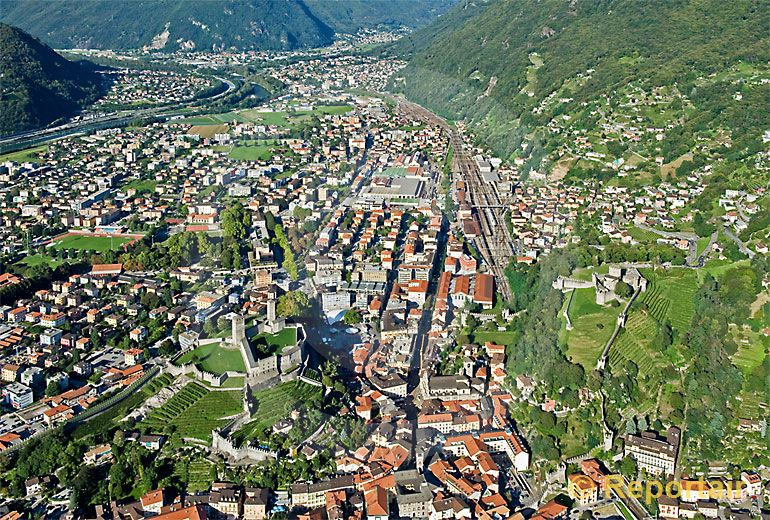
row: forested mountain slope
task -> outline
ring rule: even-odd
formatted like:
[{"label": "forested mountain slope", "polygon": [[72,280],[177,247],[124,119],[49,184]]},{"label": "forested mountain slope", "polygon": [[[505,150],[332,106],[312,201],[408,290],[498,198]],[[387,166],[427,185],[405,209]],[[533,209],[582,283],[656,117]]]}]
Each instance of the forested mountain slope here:
[{"label": "forested mountain slope", "polygon": [[62,117],[70,115],[80,107],[96,98],[102,89],[102,80],[100,75],[87,66],[65,59],[50,48],[19,29],[0,23],[0,134],[11,133],[41,126]]},{"label": "forested mountain slope", "polygon": [[[648,91],[658,86],[675,87],[679,101],[693,110],[680,123],[709,130],[728,129],[735,141],[755,141],[760,128],[767,127],[767,84],[760,81],[770,58],[770,12],[759,0],[741,0],[727,3],[716,0],[681,0],[665,2],[650,0],[606,0],[595,3],[558,0],[464,0],[432,24],[398,41],[390,51],[411,58],[409,67],[393,81],[394,88],[449,117],[472,121],[483,139],[504,156],[538,154],[534,166],[557,148],[559,140],[537,135],[537,130],[563,114],[581,118],[583,103],[607,96],[602,102],[613,103],[617,93],[632,84]],[[530,139],[528,150],[521,150],[521,143]],[[728,74],[733,67],[745,67],[734,74]],[[741,100],[734,99],[736,90],[742,90]]]}]

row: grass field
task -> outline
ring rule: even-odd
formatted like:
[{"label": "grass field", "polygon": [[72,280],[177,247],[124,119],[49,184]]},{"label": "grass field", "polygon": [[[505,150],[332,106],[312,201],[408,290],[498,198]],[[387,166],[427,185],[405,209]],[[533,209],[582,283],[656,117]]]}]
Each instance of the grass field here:
[{"label": "grass field", "polygon": [[724,275],[728,271],[737,267],[746,267],[750,265],[750,261],[746,259],[735,262],[728,260],[712,260],[706,263],[705,268],[697,270],[699,281],[702,281],[704,275],[707,273],[718,279]]},{"label": "grass field", "polygon": [[226,113],[210,114],[191,117],[175,121],[174,123],[190,124],[199,126],[210,125],[219,125],[234,122],[247,122],[250,120],[234,112],[228,112]]},{"label": "grass field", "polygon": [[122,237],[118,237],[78,235],[68,235],[53,243],[49,246],[58,249],[65,249],[88,250],[102,252],[110,250],[120,250],[124,244],[132,241],[132,238]]},{"label": "grass field", "polygon": [[[574,328],[570,331],[563,329],[562,336],[568,347],[567,356],[572,362],[578,363],[588,370],[594,368],[601,352],[612,334],[617,318],[623,307],[602,306],[595,303],[595,291],[591,288],[585,289],[575,289],[569,309],[569,315]],[[567,294],[565,300],[570,299]]]},{"label": "grass field", "polygon": [[151,413],[144,422],[148,426],[162,432],[170,423],[174,428],[174,440],[179,441],[186,437],[207,441],[211,440],[211,430],[225,425],[228,421],[227,417],[237,414],[242,410],[242,392],[238,390],[228,391],[210,391],[198,383],[189,383],[163,405]]},{"label": "grass field", "polygon": [[287,417],[294,408],[303,402],[319,398],[321,394],[321,389],[299,381],[292,381],[256,392],[253,396],[257,402],[257,408],[253,420],[236,432],[234,436],[240,440],[254,438],[255,433],[272,426],[280,420]]},{"label": "grass field", "polygon": [[643,243],[655,243],[660,236],[655,233],[651,231],[641,229],[637,227],[633,226],[628,229],[628,232],[634,240]]},{"label": "grass field", "polygon": [[240,350],[236,349],[226,349],[221,347],[219,343],[211,343],[213,344],[202,345],[182,355],[176,362],[181,365],[191,362],[196,364],[203,370],[217,374],[221,374],[228,371],[232,371],[245,372],[245,367]]},{"label": "grass field", "polygon": [[229,155],[230,158],[235,160],[252,161],[269,161],[273,156],[273,146],[261,144],[257,144],[253,145],[239,145],[235,146],[230,150]]},{"label": "grass field", "polygon": [[710,237],[701,237],[696,241],[697,247],[697,256],[701,255],[708,245],[710,241]]},{"label": "grass field", "polygon": [[39,162],[38,154],[43,151],[47,151],[47,146],[43,145],[23,150],[0,155],[0,163],[11,161],[20,163],[25,162]]},{"label": "grass field", "polygon": [[680,331],[686,330],[690,325],[694,311],[694,296],[698,286],[698,275],[695,271],[682,269],[655,270],[643,269],[642,273],[649,281],[648,288],[640,297],[640,301],[647,304],[650,315],[658,321],[662,323],[669,320],[674,328]]}]

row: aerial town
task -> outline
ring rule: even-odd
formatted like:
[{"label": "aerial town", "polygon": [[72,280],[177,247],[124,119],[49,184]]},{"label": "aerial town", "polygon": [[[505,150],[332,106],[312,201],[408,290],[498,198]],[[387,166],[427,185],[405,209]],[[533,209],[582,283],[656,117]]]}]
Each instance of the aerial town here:
[{"label": "aerial town", "polygon": [[[698,205],[716,173],[710,163],[670,165],[670,173],[655,184],[598,181],[588,176],[567,176],[559,161],[552,172],[531,170],[523,157],[499,158],[461,121],[450,122],[390,92],[407,63],[392,57],[355,53],[362,46],[389,43],[401,32],[364,31],[319,51],[157,54],[148,59],[173,61],[178,69],[132,69],[135,56],[120,51],[82,52],[125,65],[104,73],[110,91],[92,107],[62,127],[62,134],[26,150],[0,155],[0,518],[382,520],[393,518],[522,520],[770,518],[767,402],[761,391],[739,386],[744,409],[729,427],[734,460],[699,460],[681,412],[684,386],[657,380],[668,359],[682,374],[687,361],[672,354],[697,310],[677,307],[674,291],[696,291],[685,284],[768,256],[769,230],[755,223],[766,212],[768,185],[754,182],[750,187],[723,186],[714,199],[715,220],[704,222]],[[644,117],[681,93],[660,89],[647,91],[631,84],[609,110],[587,107],[602,115],[595,134],[579,127],[568,115],[553,118],[545,131],[566,138],[556,154],[616,171],[620,179],[633,174],[648,157],[619,161],[609,150],[620,141],[653,153],[671,128],[655,125]],[[529,332],[520,326],[527,309],[523,293],[536,283],[525,277],[548,259],[589,241],[584,262],[557,269],[544,288],[559,296],[552,315],[569,368],[548,379],[521,363],[516,341]],[[739,356],[753,344],[767,345],[770,273],[756,279],[757,304],[750,324],[728,323],[740,360],[749,372],[762,364]],[[248,66],[257,63],[281,92],[232,108],[219,104],[248,81]],[[540,112],[565,102],[557,91],[537,107]],[[635,382],[619,382],[618,368],[633,364]],[[644,395],[625,412],[621,395]],[[130,110],[139,110],[129,124],[116,124]],[[67,125],[99,125],[86,131],[67,131]],[[667,326],[671,337],[652,353]],[[599,376],[617,391],[591,382]],[[767,171],[770,154],[755,167]],[[649,158],[660,167],[669,162],[658,156]],[[650,411],[663,400],[665,414]]]}]

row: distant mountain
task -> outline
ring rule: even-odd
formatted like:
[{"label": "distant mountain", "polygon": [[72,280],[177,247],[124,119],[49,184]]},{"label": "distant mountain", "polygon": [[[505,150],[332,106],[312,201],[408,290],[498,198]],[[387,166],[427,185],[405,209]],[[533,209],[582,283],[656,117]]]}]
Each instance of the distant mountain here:
[{"label": "distant mountain", "polygon": [[56,48],[81,48],[126,49],[147,47],[172,51],[181,49],[212,50],[232,48],[243,49],[278,50],[327,45],[333,41],[334,31],[313,14],[303,0],[58,0],[3,0],[2,20],[20,27]]},{"label": "distant mountain", "polygon": [[[634,82],[646,86],[674,86],[694,104],[700,125],[737,127],[754,132],[763,126],[760,98],[767,95],[767,84],[746,90],[741,104],[733,99],[737,86],[714,75],[740,63],[764,68],[770,59],[770,11],[762,0],[678,0],[663,2],[656,0],[460,0],[454,8],[431,24],[401,39],[389,50],[410,59],[409,66],[392,82],[395,89],[451,118],[469,120],[479,134],[501,154],[508,156],[520,148],[522,141],[559,114],[578,114],[582,102],[599,98]],[[543,109],[552,94],[563,100],[555,110]]]},{"label": "distant mountain", "polygon": [[50,48],[19,29],[0,23],[0,134],[7,134],[43,126],[57,119],[68,116],[84,105],[96,99],[102,90],[102,77],[88,66],[65,59]]},{"label": "distant mountain", "polygon": [[247,50],[284,50],[328,45],[333,41],[335,32],[351,32],[368,27],[420,27],[446,11],[457,0],[55,0],[3,0],[0,20],[20,27],[55,48],[90,48],[113,49],[151,48],[172,51],[181,49],[202,50],[242,49]]},{"label": "distant mountain", "polygon": [[328,25],[338,32],[345,33],[355,33],[358,29],[369,28],[378,28],[393,29],[401,27],[407,27],[413,29],[423,26],[447,12],[458,0],[304,0],[309,8]]}]

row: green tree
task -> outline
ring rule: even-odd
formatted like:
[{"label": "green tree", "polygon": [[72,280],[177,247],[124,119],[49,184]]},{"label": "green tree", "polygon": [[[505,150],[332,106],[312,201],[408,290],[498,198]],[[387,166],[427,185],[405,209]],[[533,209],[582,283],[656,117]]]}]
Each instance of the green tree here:
[{"label": "green tree", "polygon": [[276,310],[279,316],[284,317],[297,317],[301,318],[308,317],[311,309],[310,303],[306,294],[300,291],[292,291],[280,296],[277,303]]},{"label": "green tree", "polygon": [[345,312],[343,319],[344,323],[350,325],[360,324],[363,320],[361,313],[355,309],[350,309]]}]

